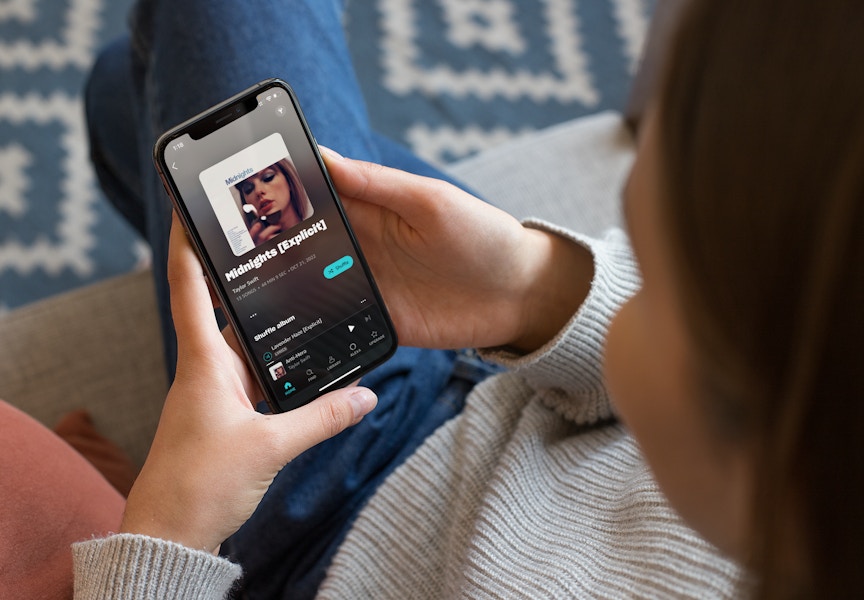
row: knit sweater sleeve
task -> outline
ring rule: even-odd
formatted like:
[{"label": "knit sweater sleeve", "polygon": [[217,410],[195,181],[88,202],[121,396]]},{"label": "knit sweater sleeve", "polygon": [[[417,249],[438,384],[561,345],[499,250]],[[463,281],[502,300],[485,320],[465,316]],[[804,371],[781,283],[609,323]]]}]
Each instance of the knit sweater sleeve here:
[{"label": "knit sweater sleeve", "polygon": [[480,352],[484,358],[497,362],[515,371],[536,391],[543,391],[544,402],[568,420],[581,425],[590,424],[613,418],[613,410],[603,381],[602,359],[607,331],[612,318],[619,308],[640,287],[641,281],[626,235],[619,229],[609,229],[601,239],[592,239],[537,220],[528,220],[525,225],[561,236],[588,249],[594,257],[594,276],[589,293],[579,309],[557,335],[541,348],[527,355],[519,355],[504,349],[488,349]]},{"label": "knit sweater sleeve", "polygon": [[655,484],[633,438],[615,419],[603,385],[601,362],[606,331],[613,316],[641,283],[623,232],[614,230],[595,242],[534,221],[530,226],[547,229],[591,250],[595,268],[591,291],[575,315],[549,343],[532,354],[520,356],[498,349],[483,353],[512,368],[477,384],[469,394],[463,412],[437,429],[411,457],[389,476],[361,512],[333,560],[319,594],[320,599],[363,598],[399,599],[412,598],[735,598],[738,569],[680,520]]},{"label": "knit sweater sleeve", "polygon": [[72,547],[74,570],[74,599],[79,600],[132,600],[169,598],[181,600],[224,599],[241,574],[240,566],[220,557],[171,542],[140,535],[116,534],[105,538],[76,543]]}]

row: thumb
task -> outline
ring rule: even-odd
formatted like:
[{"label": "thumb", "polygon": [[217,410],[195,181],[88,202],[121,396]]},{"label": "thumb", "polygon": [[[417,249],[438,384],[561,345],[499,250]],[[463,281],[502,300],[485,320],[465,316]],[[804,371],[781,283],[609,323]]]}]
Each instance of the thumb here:
[{"label": "thumb", "polygon": [[310,403],[288,412],[269,416],[269,422],[275,434],[280,439],[288,461],[321,442],[333,437],[349,427],[357,423],[377,406],[377,397],[369,388],[357,387],[348,387],[330,392]]}]

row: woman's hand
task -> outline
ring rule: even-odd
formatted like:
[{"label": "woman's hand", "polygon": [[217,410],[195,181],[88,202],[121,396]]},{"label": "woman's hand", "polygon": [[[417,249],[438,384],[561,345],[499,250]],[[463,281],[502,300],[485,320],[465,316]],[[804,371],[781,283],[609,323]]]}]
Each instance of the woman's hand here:
[{"label": "woman's hand", "polygon": [[524,227],[514,218],[448,183],[364,162],[348,160],[324,148],[328,168],[394,320],[402,344],[442,348],[509,346],[522,351],[534,350],[554,336],[580,306],[588,292],[593,274],[593,260],[588,250],[557,236]]},{"label": "woman's hand", "polygon": [[282,228],[279,223],[269,224],[267,222],[257,218],[249,229],[249,233],[255,246],[260,245],[278,235],[282,232]]},{"label": "woman's hand", "polygon": [[213,314],[211,298],[202,269],[175,216],[171,232],[168,268],[173,316],[178,340],[177,375],[168,395],[149,456],[129,496],[121,532],[140,533],[212,552],[247,520],[282,467],[299,454],[357,422],[375,406],[376,398],[368,389],[354,387],[334,391],[301,408],[279,415],[261,415],[252,408],[259,395],[243,362],[221,335]]}]

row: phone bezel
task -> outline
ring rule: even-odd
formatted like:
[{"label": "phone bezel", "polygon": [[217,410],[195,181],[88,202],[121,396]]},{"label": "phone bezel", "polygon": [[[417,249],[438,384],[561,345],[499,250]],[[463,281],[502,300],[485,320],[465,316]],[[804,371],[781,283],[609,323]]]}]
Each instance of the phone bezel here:
[{"label": "phone bezel", "polygon": [[[265,375],[259,367],[249,343],[243,336],[238,317],[204,245],[201,237],[185,205],[179,190],[172,177],[167,174],[169,167],[165,159],[165,151],[172,141],[194,131],[198,140],[251,112],[250,99],[257,105],[257,97],[266,90],[275,87],[285,91],[290,100],[328,189],[330,196],[336,207],[343,226],[349,237],[387,328],[389,347],[383,355],[368,363],[363,363],[356,377],[361,377],[390,358],[398,347],[398,338],[386,305],[346,214],[342,204],[293,89],[284,80],[272,78],[260,82],[219,103],[163,133],[154,145],[153,158],[157,171],[185,230],[188,234],[207,276],[210,289],[216,294],[226,319],[237,337],[245,358],[263,393],[272,412],[285,412],[306,404],[327,392],[319,392],[297,406],[283,409],[273,392]],[[343,387],[356,379],[352,377],[343,383],[332,388]],[[238,114],[233,111],[238,106],[243,108]]]}]

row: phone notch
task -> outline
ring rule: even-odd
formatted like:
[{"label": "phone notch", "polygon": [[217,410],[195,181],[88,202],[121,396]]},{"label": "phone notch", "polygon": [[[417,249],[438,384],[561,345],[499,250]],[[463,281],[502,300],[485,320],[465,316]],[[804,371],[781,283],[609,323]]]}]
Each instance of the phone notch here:
[{"label": "phone notch", "polygon": [[253,97],[247,97],[231,104],[223,109],[197,121],[190,126],[187,131],[190,136],[193,140],[197,140],[201,139],[258,108],[258,101]]}]

